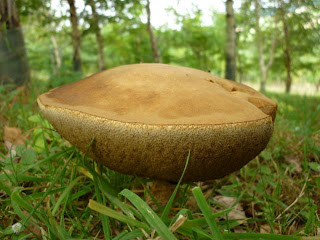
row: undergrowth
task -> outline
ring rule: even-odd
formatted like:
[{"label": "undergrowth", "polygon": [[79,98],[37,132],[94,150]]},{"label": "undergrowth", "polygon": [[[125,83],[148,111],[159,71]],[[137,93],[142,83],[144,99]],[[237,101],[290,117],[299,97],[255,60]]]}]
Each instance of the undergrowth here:
[{"label": "undergrowth", "polygon": [[219,180],[172,186],[164,185],[165,191],[150,179],[142,179],[117,173],[93,162],[62,138],[40,114],[36,104],[36,98],[41,90],[21,88],[13,90],[0,85],[0,135],[2,140],[0,146],[0,239],[177,239],[319,239],[320,229],[319,210],[320,200],[320,98],[268,93],[279,105],[273,136],[267,148],[257,157],[242,169]]}]

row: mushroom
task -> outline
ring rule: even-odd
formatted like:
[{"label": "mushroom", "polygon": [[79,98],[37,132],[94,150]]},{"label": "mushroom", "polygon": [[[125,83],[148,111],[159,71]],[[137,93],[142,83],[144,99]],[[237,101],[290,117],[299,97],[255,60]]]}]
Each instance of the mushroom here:
[{"label": "mushroom", "polygon": [[112,169],[122,173],[174,182],[178,181],[184,168],[189,149],[191,153],[188,168],[184,176],[184,182],[209,180],[220,178],[241,168],[260,153],[266,146],[273,132],[273,124],[276,114],[277,104],[262,94],[245,85],[217,77],[209,73],[191,68],[161,64],[135,64],[117,67],[98,73],[81,80],[54,89],[38,97],[38,103],[44,115],[58,132],[66,139],[82,151],[88,150],[90,143],[94,140],[88,152],[89,156],[98,162]]}]

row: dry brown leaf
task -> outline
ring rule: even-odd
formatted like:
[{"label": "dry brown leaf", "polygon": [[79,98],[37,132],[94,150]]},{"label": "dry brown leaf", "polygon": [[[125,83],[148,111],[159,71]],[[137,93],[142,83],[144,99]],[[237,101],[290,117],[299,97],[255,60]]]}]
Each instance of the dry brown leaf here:
[{"label": "dry brown leaf", "polygon": [[186,204],[187,208],[193,212],[198,210],[199,207],[198,206],[197,202],[194,197],[195,196],[190,196],[188,199],[187,203]]},{"label": "dry brown leaf", "polygon": [[288,235],[293,235],[297,230],[297,228],[295,222],[293,222],[293,224],[289,227],[288,231]]},{"label": "dry brown leaf", "polygon": [[285,156],[285,161],[289,163],[290,164],[294,165],[294,171],[298,172],[296,173],[301,173],[303,170],[301,166],[301,162],[297,156],[289,155],[290,156]]},{"label": "dry brown leaf", "polygon": [[[269,224],[264,224],[260,226],[260,233],[266,233],[264,234],[270,233],[272,232],[271,228]],[[281,231],[279,231],[279,227],[275,226],[273,226],[273,233],[277,234]]]},{"label": "dry brown leaf", "polygon": [[177,220],[175,222],[170,228],[171,233],[172,232],[175,232],[178,228],[182,226],[187,219],[185,216],[181,215],[179,215]]},{"label": "dry brown leaf", "polygon": [[17,155],[16,154],[15,150],[17,146],[22,144],[23,146],[25,143],[25,139],[23,138],[21,129],[13,127],[5,126],[4,127],[4,133],[3,140],[6,148],[8,152],[7,157],[11,155],[10,154],[13,156]]},{"label": "dry brown leaf", "polygon": [[[240,203],[237,203],[234,208],[234,209],[229,212],[228,217],[230,219],[235,219],[233,220],[240,219],[245,219],[246,217],[245,213],[242,206],[241,207]],[[236,202],[237,199],[236,198],[219,195],[213,198],[213,200],[219,203],[223,206],[227,208],[229,208],[233,206]]]},{"label": "dry brown leaf", "polygon": [[4,141],[8,141],[10,142],[14,145],[24,144],[25,142],[24,138],[22,137],[22,133],[21,129],[13,127],[5,126],[4,127],[4,134],[3,139]]},{"label": "dry brown leaf", "polygon": [[[166,182],[160,181],[153,181],[151,184],[150,191],[155,198],[161,206],[162,206],[166,205],[170,198],[174,190],[175,186],[175,185]],[[149,205],[153,206],[153,202],[150,196],[148,195],[146,199],[146,201]]]},{"label": "dry brown leaf", "polygon": [[271,228],[269,224],[264,224],[260,226],[260,233],[270,233],[271,232]]},{"label": "dry brown leaf", "polygon": [[237,233],[244,233],[248,232],[244,229],[240,228],[238,228],[234,229],[234,232]]}]

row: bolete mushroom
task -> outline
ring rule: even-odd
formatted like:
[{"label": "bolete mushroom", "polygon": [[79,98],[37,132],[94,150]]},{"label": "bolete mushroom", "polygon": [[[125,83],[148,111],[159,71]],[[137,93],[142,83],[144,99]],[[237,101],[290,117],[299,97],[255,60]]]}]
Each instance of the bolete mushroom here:
[{"label": "bolete mushroom", "polygon": [[239,169],[259,154],[266,146],[273,132],[273,122],[276,117],[277,104],[260,93],[242,84],[220,78],[206,72],[190,68],[160,64],[135,64],[117,67],[95,74],[79,81],[56,88],[39,96],[38,103],[44,115],[58,132],[71,143],[82,151],[86,151],[94,138],[95,140],[88,153],[94,160],[112,169],[123,173],[173,182],[178,181],[184,168],[189,149],[191,153],[188,168],[184,177],[184,181],[199,181],[220,178]]}]

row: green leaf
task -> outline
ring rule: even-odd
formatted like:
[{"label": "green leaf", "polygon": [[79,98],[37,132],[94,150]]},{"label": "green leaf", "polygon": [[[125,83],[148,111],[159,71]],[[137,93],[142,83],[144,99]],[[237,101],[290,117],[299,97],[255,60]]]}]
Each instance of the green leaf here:
[{"label": "green leaf", "polygon": [[142,200],[139,196],[127,189],[125,189],[119,193],[124,196],[139,210],[151,227],[155,229],[160,236],[164,239],[168,240],[172,240],[176,239],[169,229],[162,221],[154,211]]},{"label": "green leaf", "polygon": [[134,227],[142,228],[146,230],[150,229],[148,225],[144,223],[129,217],[122,214],[116,211],[97,202],[91,199],[89,201],[88,207],[93,210],[98,212],[104,215],[115,219]]},{"label": "green leaf", "polygon": [[35,151],[31,148],[26,148],[24,152],[21,155],[21,163],[25,165],[29,165],[35,163],[37,159],[37,157]]},{"label": "green leaf", "polygon": [[303,237],[295,236],[280,235],[274,234],[269,234],[251,233],[225,233],[224,235],[224,239],[240,240],[241,239],[251,239],[258,240],[256,239],[263,240],[301,240],[302,238]]},{"label": "green leaf", "polygon": [[223,237],[218,228],[212,213],[211,209],[207,203],[203,194],[200,188],[199,187],[195,187],[192,191],[193,194],[196,200],[199,207],[204,215],[205,218],[212,232],[212,234],[216,239],[221,240],[223,239]]},{"label": "green leaf", "polygon": [[85,177],[82,176],[80,176],[78,177],[71,182],[65,189],[58,200],[54,207],[52,211],[52,215],[54,216],[58,210],[62,202],[68,195],[73,188],[78,182],[80,180]]},{"label": "green leaf", "polygon": [[190,150],[189,152],[186,161],[186,163],[182,174],[172,194],[162,214],[161,219],[162,220],[164,221],[167,218],[172,205],[177,192],[179,188],[181,182],[186,171],[189,162],[190,154]]},{"label": "green leaf", "polygon": [[[124,231],[123,234],[118,235],[117,237],[113,238],[113,240],[129,240],[138,238],[143,237],[144,237],[144,235],[140,229],[136,229],[130,232],[128,232]],[[149,234],[150,232],[151,231],[146,232]]]},{"label": "green leaf", "polygon": [[317,172],[320,172],[320,164],[316,162],[310,162],[309,165],[309,167],[313,170]]}]

